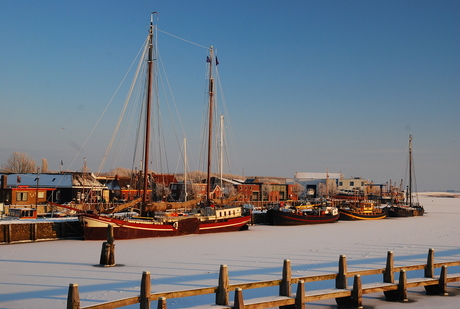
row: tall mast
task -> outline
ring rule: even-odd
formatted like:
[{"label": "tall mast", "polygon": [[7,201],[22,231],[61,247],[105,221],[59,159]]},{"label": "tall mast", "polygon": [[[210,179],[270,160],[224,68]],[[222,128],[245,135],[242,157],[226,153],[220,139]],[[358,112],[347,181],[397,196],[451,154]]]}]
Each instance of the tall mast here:
[{"label": "tall mast", "polygon": [[186,139],[184,136],[183,140],[184,154],[184,201],[187,201],[187,171],[188,167],[187,166],[187,156],[186,143]]},{"label": "tall mast", "polygon": [[211,45],[210,50],[210,54],[207,60],[209,63],[209,111],[208,136],[207,167],[206,197],[208,202],[209,202],[211,198],[211,186],[210,182],[211,174],[211,166],[212,144],[212,132],[213,126],[214,92],[214,80],[212,76],[213,58],[214,58],[213,53],[213,48]]},{"label": "tall mast", "polygon": [[219,160],[220,174],[220,184],[222,190],[223,188],[223,160],[224,142],[224,117],[222,114],[220,117],[220,156]]},{"label": "tall mast", "polygon": [[408,192],[409,196],[409,205],[412,206],[412,136],[410,133],[409,138],[409,188]]},{"label": "tall mast", "polygon": [[149,184],[148,178],[149,174],[149,159],[150,137],[151,100],[152,94],[153,68],[153,52],[154,54],[153,45],[153,32],[154,34],[153,15],[157,12],[152,12],[151,17],[148,40],[148,58],[147,87],[146,106],[145,131],[144,154],[144,179],[143,188],[142,207],[141,211],[144,216],[145,214]]}]

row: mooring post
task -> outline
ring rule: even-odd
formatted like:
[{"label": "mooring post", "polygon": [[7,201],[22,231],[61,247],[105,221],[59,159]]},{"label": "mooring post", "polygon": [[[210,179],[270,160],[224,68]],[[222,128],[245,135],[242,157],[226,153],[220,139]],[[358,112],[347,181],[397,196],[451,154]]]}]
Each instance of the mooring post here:
[{"label": "mooring post", "polygon": [[290,260],[286,259],[287,260],[284,260],[283,266],[282,279],[280,284],[279,295],[281,296],[285,296],[290,297],[291,295],[291,279],[292,273],[291,271]]},{"label": "mooring post", "polygon": [[387,258],[385,271],[383,277],[383,281],[386,283],[394,283],[394,256],[392,251],[388,251],[387,254]]},{"label": "mooring post", "polygon": [[363,308],[362,303],[362,283],[361,278],[359,274],[358,274],[354,276],[353,288],[352,293],[352,297],[353,307],[356,308]]},{"label": "mooring post", "polygon": [[406,272],[403,268],[400,272],[398,286],[397,293],[398,291],[398,300],[403,301],[408,301],[407,296],[407,279]]},{"label": "mooring post", "polygon": [[338,268],[339,267],[338,273],[336,279],[336,288],[339,289],[347,289],[347,267],[346,256],[344,255],[340,255]]},{"label": "mooring post", "polygon": [[114,233],[113,226],[109,224],[107,227],[107,241],[103,242],[101,252],[100,261],[100,265],[107,266],[114,266],[115,264],[115,250],[114,237]]},{"label": "mooring post", "polygon": [[219,277],[218,288],[216,294],[216,305],[224,305],[224,306],[228,305],[229,301],[228,296],[229,295],[228,291],[229,283],[228,270],[227,265],[221,265],[220,268]]},{"label": "mooring post", "polygon": [[240,288],[236,288],[235,291],[234,301],[234,305],[233,309],[243,309],[244,307],[244,302],[243,298],[242,289]]},{"label": "mooring post", "polygon": [[[346,289],[348,288],[347,279],[347,267],[346,256],[344,255],[340,255],[339,262],[339,268],[338,273],[336,277],[336,289]],[[336,301],[337,305],[346,307],[351,305],[351,297],[342,297],[340,298],[336,298]]]},{"label": "mooring post", "polygon": [[150,300],[149,298],[151,293],[151,289],[150,272],[148,271],[144,271],[142,275],[141,285],[140,296],[140,309],[150,309]]},{"label": "mooring post", "polygon": [[441,272],[439,280],[439,294],[444,296],[448,296],[449,295],[447,292],[447,266],[445,265],[443,265],[441,269]]},{"label": "mooring post", "polygon": [[305,302],[304,304],[305,294],[305,284],[304,280],[299,280],[298,282],[296,295],[295,302],[295,309],[305,309],[306,307]]},{"label": "mooring post", "polygon": [[166,298],[164,297],[160,297],[158,300],[158,304],[157,309],[167,309],[167,307]]},{"label": "mooring post", "polygon": [[67,309],[80,309],[80,301],[78,288],[78,284],[71,284],[73,283],[69,284],[68,294],[67,303]]},{"label": "mooring post", "polygon": [[[394,283],[394,256],[392,251],[388,251],[385,271],[383,275],[383,281],[386,283]],[[390,291],[384,291],[384,294],[387,300],[394,300],[398,299],[398,293],[395,289]]]},{"label": "mooring post", "polygon": [[7,224],[6,227],[6,231],[5,231],[7,235],[6,237],[6,241],[7,243],[11,243],[12,241],[12,229],[11,224]]},{"label": "mooring post", "polygon": [[36,241],[37,239],[37,225],[36,223],[32,223],[30,227],[31,229],[31,239],[32,241]]},{"label": "mooring post", "polygon": [[427,264],[425,268],[424,275],[427,278],[433,278],[434,276],[434,249],[432,248],[430,248],[428,254],[427,260]]}]

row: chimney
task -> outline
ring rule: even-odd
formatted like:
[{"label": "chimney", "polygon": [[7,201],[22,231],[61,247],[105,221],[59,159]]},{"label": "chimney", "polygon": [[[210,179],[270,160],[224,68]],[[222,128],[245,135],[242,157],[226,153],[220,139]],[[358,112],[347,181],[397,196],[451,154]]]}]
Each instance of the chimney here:
[{"label": "chimney", "polygon": [[1,187],[2,189],[6,189],[7,187],[7,177],[9,176],[5,175],[2,175],[1,178]]}]

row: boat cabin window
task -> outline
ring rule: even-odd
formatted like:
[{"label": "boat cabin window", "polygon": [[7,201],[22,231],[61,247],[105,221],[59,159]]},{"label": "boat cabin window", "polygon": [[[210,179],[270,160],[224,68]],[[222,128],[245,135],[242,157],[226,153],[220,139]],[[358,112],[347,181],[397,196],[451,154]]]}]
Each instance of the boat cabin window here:
[{"label": "boat cabin window", "polygon": [[28,192],[17,192],[16,196],[16,200],[19,201],[27,201],[28,199]]}]

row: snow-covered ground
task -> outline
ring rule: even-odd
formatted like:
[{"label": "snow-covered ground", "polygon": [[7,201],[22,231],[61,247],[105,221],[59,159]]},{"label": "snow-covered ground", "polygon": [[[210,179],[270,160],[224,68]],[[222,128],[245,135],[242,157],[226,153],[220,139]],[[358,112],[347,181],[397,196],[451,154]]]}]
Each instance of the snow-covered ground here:
[{"label": "snow-covered ground", "polygon": [[[280,279],[284,259],[290,259],[293,277],[337,272],[339,255],[347,255],[348,271],[384,267],[387,251],[394,251],[395,266],[425,264],[429,248],[435,248],[435,262],[460,260],[460,198],[436,198],[424,196],[420,200],[427,212],[423,217],[395,218],[373,221],[341,221],[333,224],[287,227],[253,226],[247,231],[205,235],[116,241],[116,267],[98,267],[102,241],[66,240],[0,245],[0,308],[65,308],[69,283],[78,283],[82,306],[138,295],[142,271],[151,271],[152,292],[216,286],[220,264],[227,264],[231,283]],[[449,296],[426,296],[421,288],[408,290],[410,302],[402,304],[383,301],[383,293],[363,295],[364,308],[431,308],[435,307],[457,308],[460,301],[460,283],[448,283]],[[168,300],[168,308],[180,308],[214,302],[214,295]],[[277,288],[271,288],[264,291],[251,290],[243,292],[245,298],[257,297],[259,292],[276,295]],[[309,303],[310,308],[336,308],[335,300]],[[324,282],[317,286],[305,285],[309,289],[333,287],[334,282]],[[460,272],[459,267],[448,272]],[[138,304],[125,308],[138,308]],[[150,306],[156,309],[156,302]]]}]

